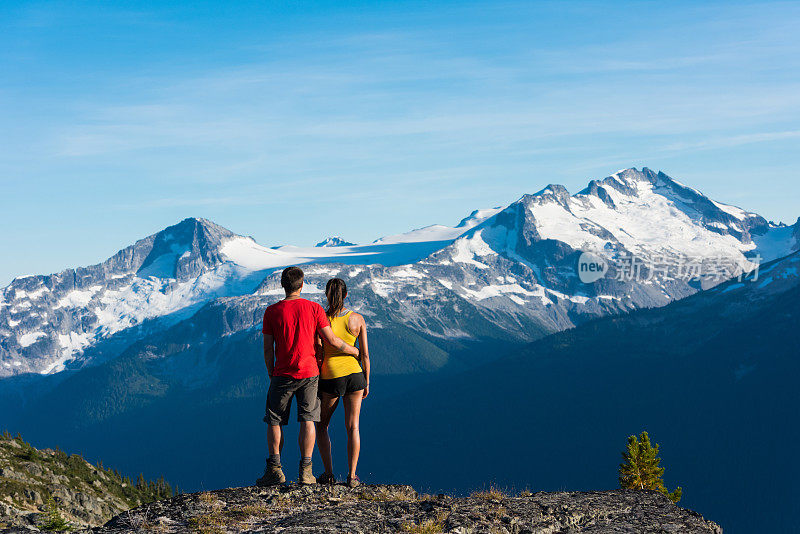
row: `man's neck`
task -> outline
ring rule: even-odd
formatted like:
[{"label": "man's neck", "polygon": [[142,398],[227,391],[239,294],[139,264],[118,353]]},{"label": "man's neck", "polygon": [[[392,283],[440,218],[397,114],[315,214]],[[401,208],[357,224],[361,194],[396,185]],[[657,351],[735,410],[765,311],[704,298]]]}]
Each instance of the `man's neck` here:
[{"label": "man's neck", "polygon": [[300,291],[298,291],[293,293],[287,294],[286,295],[284,300],[294,300],[300,298]]}]

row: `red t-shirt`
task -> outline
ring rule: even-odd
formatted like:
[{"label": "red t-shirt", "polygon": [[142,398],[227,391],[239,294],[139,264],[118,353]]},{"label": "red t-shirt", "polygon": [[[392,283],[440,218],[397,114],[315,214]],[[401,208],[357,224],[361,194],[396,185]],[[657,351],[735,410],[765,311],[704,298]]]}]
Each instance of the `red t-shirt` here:
[{"label": "red t-shirt", "polygon": [[286,376],[298,379],[313,377],[319,374],[315,353],[315,334],[317,330],[331,325],[322,307],[317,303],[301,298],[289,300],[282,300],[268,307],[264,314],[262,333],[273,336],[275,343],[275,365],[272,376]]}]

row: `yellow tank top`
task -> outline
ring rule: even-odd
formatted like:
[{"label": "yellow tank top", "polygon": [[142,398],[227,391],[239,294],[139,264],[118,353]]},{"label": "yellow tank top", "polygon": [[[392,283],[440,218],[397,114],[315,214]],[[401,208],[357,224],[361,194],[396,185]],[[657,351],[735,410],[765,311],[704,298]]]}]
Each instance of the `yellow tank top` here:
[{"label": "yellow tank top", "polygon": [[[327,379],[338,378],[352,374],[362,372],[359,362],[355,357],[340,351],[336,348],[324,342],[324,358],[321,370],[321,379]],[[346,343],[351,345],[355,345],[357,337],[351,333],[348,327],[348,320],[353,311],[349,311],[342,316],[336,317],[329,317],[330,322],[333,333]]]}]

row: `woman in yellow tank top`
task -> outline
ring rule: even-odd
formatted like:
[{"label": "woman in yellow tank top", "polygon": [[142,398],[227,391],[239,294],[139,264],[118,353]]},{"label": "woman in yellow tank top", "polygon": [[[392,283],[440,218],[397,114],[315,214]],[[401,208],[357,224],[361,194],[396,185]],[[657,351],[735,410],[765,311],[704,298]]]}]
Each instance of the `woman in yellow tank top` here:
[{"label": "woman in yellow tank top", "polygon": [[348,486],[355,487],[360,483],[356,471],[360,448],[359,418],[362,400],[369,395],[370,362],[367,339],[367,329],[363,316],[344,307],[347,290],[345,282],[337,277],[328,281],[325,292],[328,302],[327,315],[334,333],[349,345],[355,346],[357,341],[360,352],[360,360],[339,350],[317,338],[317,355],[320,366],[319,392],[321,400],[321,417],[317,427],[317,443],[326,471],[316,479],[319,483],[332,484],[336,483],[332,464],[331,443],[328,431],[330,420],[341,398],[343,399],[348,440]]}]

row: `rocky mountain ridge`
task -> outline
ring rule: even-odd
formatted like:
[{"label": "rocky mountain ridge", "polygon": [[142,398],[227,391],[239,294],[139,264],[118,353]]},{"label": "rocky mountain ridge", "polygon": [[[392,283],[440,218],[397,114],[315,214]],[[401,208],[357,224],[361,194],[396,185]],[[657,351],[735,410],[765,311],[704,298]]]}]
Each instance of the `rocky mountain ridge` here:
[{"label": "rocky mountain ridge", "polygon": [[421,495],[408,485],[362,485],[352,490],[344,484],[301,486],[291,484],[267,488],[245,487],[176,495],[163,480],[154,483],[141,480],[135,484],[112,469],[92,465],[76,454],[69,456],[59,450],[35,449],[22,439],[3,434],[0,438],[0,532],[30,532],[48,529],[47,519],[54,514],[78,532],[226,532],[337,532],[360,533],[383,532],[535,532],[605,532],[609,531],[722,533],[719,526],[695,513],[676,506],[660,493],[648,491],[548,492],[508,494],[493,488],[463,497]]},{"label": "rocky mountain ridge", "polygon": [[658,492],[625,490],[593,492],[522,493],[513,497],[494,490],[475,493],[468,497],[456,498],[444,495],[421,495],[408,486],[386,485],[363,485],[352,490],[343,485],[329,486],[299,486],[291,485],[269,488],[247,487],[181,495],[172,499],[157,502],[120,514],[93,532],[109,532],[154,531],[168,533],[199,532],[237,533],[241,532],[330,533],[353,533],[436,532],[465,534],[489,532],[500,534],[531,532],[605,533],[610,532],[662,533],[666,532],[722,534],[722,528],[696,513],[676,506]]},{"label": "rocky mountain ridge", "polygon": [[172,496],[172,489],[163,480],[147,483],[142,479],[136,484],[111,469],[91,464],[78,455],[69,455],[59,450],[46,449],[38,450],[20,438],[15,438],[3,433],[0,437],[0,527],[15,527],[25,529],[35,529],[43,524],[51,508],[74,528],[98,526],[123,511],[157,499]]}]

